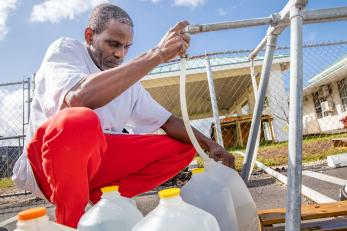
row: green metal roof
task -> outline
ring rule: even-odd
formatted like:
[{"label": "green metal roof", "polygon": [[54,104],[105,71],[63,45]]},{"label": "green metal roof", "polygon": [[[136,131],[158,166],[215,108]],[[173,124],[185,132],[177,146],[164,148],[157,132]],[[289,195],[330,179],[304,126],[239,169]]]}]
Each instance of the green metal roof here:
[{"label": "green metal roof", "polygon": [[347,65],[347,55],[346,55],[326,69],[315,76],[308,81],[309,83],[309,85],[311,85],[322,80],[328,76],[328,75]]},{"label": "green metal roof", "polygon": [[[244,63],[249,63],[249,61],[248,57],[210,57],[210,63],[211,67],[219,67],[228,65],[232,65]],[[160,74],[178,72],[180,71],[180,63],[178,62],[174,62],[172,63],[164,64],[157,67],[151,71],[148,75],[149,76]],[[205,58],[199,58],[195,59],[189,60],[187,62],[187,70],[205,69]],[[287,55],[278,55],[273,57],[275,58],[273,59],[281,58],[290,57]],[[265,58],[263,57],[259,57],[255,60],[257,61],[262,60]]]}]

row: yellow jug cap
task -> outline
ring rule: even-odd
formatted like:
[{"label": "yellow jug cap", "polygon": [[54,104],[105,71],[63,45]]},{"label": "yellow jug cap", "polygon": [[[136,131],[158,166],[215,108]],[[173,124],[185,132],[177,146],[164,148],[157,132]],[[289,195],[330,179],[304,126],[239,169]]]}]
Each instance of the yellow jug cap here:
[{"label": "yellow jug cap", "polygon": [[101,190],[103,193],[117,191],[118,193],[119,187],[120,186],[109,186],[101,188]]},{"label": "yellow jug cap", "polygon": [[160,198],[168,198],[175,197],[180,195],[180,189],[178,188],[169,188],[171,189],[167,189],[159,191],[159,193],[158,194]]},{"label": "yellow jug cap", "polygon": [[192,174],[195,174],[204,172],[206,170],[203,168],[196,168],[192,170]]},{"label": "yellow jug cap", "polygon": [[47,214],[46,209],[47,208],[41,207],[36,207],[38,208],[33,208],[22,211],[19,213],[18,214],[18,220],[25,221],[25,220],[29,220],[41,217]]}]

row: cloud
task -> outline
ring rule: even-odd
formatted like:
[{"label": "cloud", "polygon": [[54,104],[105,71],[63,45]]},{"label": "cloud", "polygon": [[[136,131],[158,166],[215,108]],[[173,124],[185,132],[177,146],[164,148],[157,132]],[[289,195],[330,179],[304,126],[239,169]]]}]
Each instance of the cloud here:
[{"label": "cloud", "polygon": [[207,0],[175,0],[174,3],[175,5],[180,6],[186,6],[195,8],[195,7],[199,6],[204,5]]},{"label": "cloud", "polygon": [[9,11],[16,8],[16,6],[17,0],[1,0],[0,3],[0,40],[4,39],[6,36],[8,32],[8,29],[6,25],[7,20],[9,13]]},{"label": "cloud", "polygon": [[221,8],[219,8],[218,11],[219,16],[224,16],[228,13],[226,11]]},{"label": "cloud", "polygon": [[0,112],[1,110],[0,117],[0,136],[14,136],[22,134],[23,108],[23,89],[18,89],[14,91],[0,90]]},{"label": "cloud", "polygon": [[[193,8],[204,5],[207,1],[208,0],[173,0],[173,5],[178,6],[191,7]],[[161,2],[163,0],[142,0],[140,1],[146,2],[150,2],[154,4]]]},{"label": "cloud", "polygon": [[46,22],[48,21],[52,23],[59,23],[63,19],[68,19],[73,20],[77,16],[87,11],[92,8],[101,3],[109,2],[109,0],[46,0],[42,3],[34,6],[31,13],[30,20],[32,22]]},{"label": "cloud", "polygon": [[141,0],[139,1],[146,2],[150,2],[154,4],[158,3],[162,0]]}]

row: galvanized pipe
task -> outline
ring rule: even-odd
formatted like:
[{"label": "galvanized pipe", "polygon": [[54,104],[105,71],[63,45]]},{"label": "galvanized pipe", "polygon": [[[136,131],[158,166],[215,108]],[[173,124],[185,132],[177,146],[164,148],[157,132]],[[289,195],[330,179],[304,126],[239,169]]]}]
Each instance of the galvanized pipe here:
[{"label": "galvanized pipe", "polygon": [[191,34],[194,34],[204,32],[209,32],[223,30],[229,29],[233,29],[249,27],[265,25],[268,25],[272,23],[273,19],[272,17],[264,17],[262,18],[257,18],[253,19],[243,20],[228,22],[222,22],[210,24],[205,24],[189,25],[184,32]]},{"label": "galvanized pipe", "polygon": [[[249,179],[252,172],[253,171],[256,160],[259,147],[261,131],[261,123],[260,121],[259,129],[257,137],[256,144],[254,149],[253,156],[251,164],[251,167],[247,177],[247,179]],[[251,59],[250,61],[250,65],[251,77],[253,88],[255,102],[257,98],[256,98],[258,90],[258,86],[257,85],[255,69],[254,64],[254,59]]]},{"label": "galvanized pipe", "polygon": [[28,104],[27,109],[27,123],[29,123],[31,110],[31,80],[29,76],[27,82],[28,86],[27,99],[28,101],[27,106]]},{"label": "galvanized pipe", "polygon": [[[344,20],[347,20],[347,7],[341,7],[337,8],[334,8],[324,9],[305,11],[303,13],[303,24],[310,24],[326,22],[332,22]],[[290,23],[290,19],[286,17],[285,22]]]},{"label": "galvanized pipe", "polygon": [[[333,199],[308,187],[304,185],[302,185],[302,194],[306,197],[317,203],[326,203],[335,202],[337,201]],[[288,178],[284,175],[280,173],[258,161],[255,161],[255,165],[256,164],[258,168],[263,170],[267,173],[286,185],[287,185],[288,181]],[[233,152],[242,156],[245,156],[245,154],[239,151],[237,151]]]},{"label": "galvanized pipe", "polygon": [[24,137],[25,131],[25,126],[24,128],[25,124],[25,86],[26,82],[24,79],[22,82],[22,133]]},{"label": "galvanized pipe", "polygon": [[224,146],[220,122],[219,115],[218,106],[216,96],[214,83],[212,70],[211,69],[210,60],[208,55],[206,55],[205,62],[207,77],[209,90],[211,102],[212,109],[215,125],[217,140],[218,144],[220,144],[223,148]]},{"label": "galvanized pipe", "polygon": [[[326,22],[331,22],[338,21],[347,20],[347,7],[342,7],[338,8],[335,8],[325,9],[306,11],[303,12],[303,20],[304,18],[303,24],[310,24]],[[262,50],[266,43],[266,35],[251,53],[250,52],[249,58],[253,58]],[[273,30],[276,28],[282,27],[282,32],[290,23],[290,19],[288,18],[284,18],[282,22],[272,29]],[[273,33],[272,31],[268,31],[268,33]]]},{"label": "galvanized pipe", "polygon": [[[274,14],[269,17],[256,18],[252,19],[242,20],[227,22],[222,22],[207,24],[201,24],[191,25],[186,28],[185,32],[191,34],[231,29],[237,29],[241,28],[258,26],[267,25],[272,25],[274,26],[281,23],[281,22],[285,24],[289,23],[290,19],[284,15],[288,14],[287,13],[287,9],[286,7],[291,5],[287,4],[285,8],[278,14]],[[308,24],[325,22],[329,22],[343,20],[347,20],[347,7],[341,7],[337,8],[332,8],[315,10],[305,11],[303,12],[304,24]]]},{"label": "galvanized pipe", "polygon": [[296,0],[297,4],[294,4],[290,11],[291,26],[290,57],[290,99],[289,122],[289,134],[288,147],[289,151],[288,158],[288,187],[286,203],[286,216],[285,231],[293,231],[300,230],[301,224],[301,195],[302,173],[301,175],[302,167],[302,140],[303,96],[303,60],[302,37],[303,15],[303,5],[297,0]]},{"label": "galvanized pipe", "polygon": [[263,67],[259,86],[259,90],[257,91],[257,95],[256,100],[251,126],[246,149],[246,155],[244,159],[244,163],[241,175],[244,181],[247,182],[250,175],[250,171],[256,144],[261,121],[261,117],[263,110],[264,102],[265,98],[271,70],[272,66],[273,57],[276,46],[277,40],[277,35],[273,35],[269,34],[267,40],[266,51],[263,63]]}]

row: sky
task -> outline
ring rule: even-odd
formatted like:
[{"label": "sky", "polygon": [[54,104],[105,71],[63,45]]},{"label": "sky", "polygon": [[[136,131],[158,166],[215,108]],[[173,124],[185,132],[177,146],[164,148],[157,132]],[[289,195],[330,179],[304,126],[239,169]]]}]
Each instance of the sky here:
[{"label": "sky", "polygon": [[[47,48],[55,40],[62,37],[71,37],[83,41],[83,33],[90,11],[95,5],[105,2],[116,4],[126,10],[133,19],[134,23],[134,41],[128,55],[127,61],[137,56],[156,46],[166,31],[178,21],[185,19],[192,24],[200,24],[239,20],[260,17],[265,17],[275,12],[279,12],[287,2],[286,0],[0,0],[0,83],[19,81],[29,76],[38,70]],[[188,52],[192,55],[208,52],[230,50],[253,49],[265,35],[267,26],[260,27],[205,33],[192,36],[191,45]],[[347,40],[347,22],[339,22],[318,24],[304,26],[304,43]],[[343,6],[347,6],[347,0],[311,0],[305,9],[318,9]],[[282,46],[289,45],[289,30],[287,30],[279,37],[278,44]]]}]

